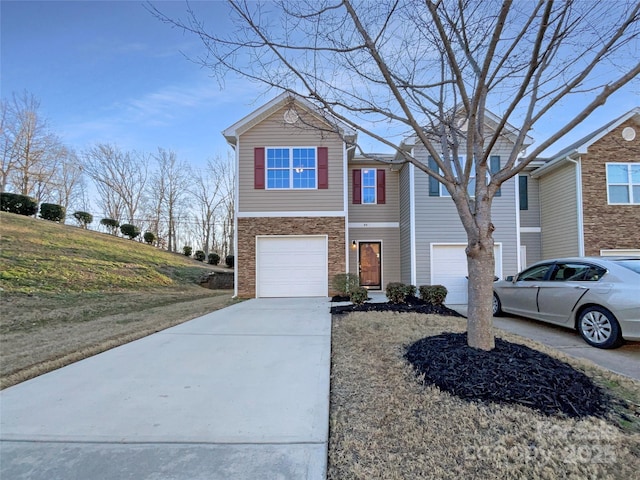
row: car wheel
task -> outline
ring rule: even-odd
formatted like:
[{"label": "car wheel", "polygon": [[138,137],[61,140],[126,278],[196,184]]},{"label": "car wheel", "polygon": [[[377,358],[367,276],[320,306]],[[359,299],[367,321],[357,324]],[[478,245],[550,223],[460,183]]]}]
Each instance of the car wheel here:
[{"label": "car wheel", "polygon": [[618,322],[613,314],[605,308],[597,306],[592,306],[586,308],[579,313],[578,322],[578,329],[580,334],[587,343],[598,348],[609,349],[619,347],[622,343],[622,339],[620,327]]},{"label": "car wheel", "polygon": [[493,298],[493,314],[494,316],[498,316],[502,315],[503,311],[501,306],[501,302],[499,298],[495,292],[494,291]]}]

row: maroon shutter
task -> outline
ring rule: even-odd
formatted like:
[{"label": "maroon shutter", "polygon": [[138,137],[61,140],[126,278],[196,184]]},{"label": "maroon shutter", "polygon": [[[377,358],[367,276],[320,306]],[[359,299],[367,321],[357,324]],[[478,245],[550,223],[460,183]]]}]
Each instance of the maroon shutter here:
[{"label": "maroon shutter", "polygon": [[377,198],[377,204],[385,204],[386,198],[386,190],[385,173],[385,169],[378,169],[376,174]]},{"label": "maroon shutter", "polygon": [[353,190],[353,204],[361,204],[361,182],[362,176],[361,169],[355,169],[351,172],[353,172],[353,186],[352,184]]},{"label": "maroon shutter", "polygon": [[254,189],[265,189],[265,147],[256,147],[254,150]]},{"label": "maroon shutter", "polygon": [[328,147],[318,147],[317,151],[318,159],[318,189],[328,189]]}]

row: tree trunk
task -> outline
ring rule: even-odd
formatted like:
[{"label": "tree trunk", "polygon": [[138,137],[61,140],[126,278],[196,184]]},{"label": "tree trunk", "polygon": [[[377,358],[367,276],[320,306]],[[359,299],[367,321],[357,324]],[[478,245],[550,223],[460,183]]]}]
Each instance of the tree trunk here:
[{"label": "tree trunk", "polygon": [[468,304],[467,325],[468,345],[474,348],[488,351],[493,349],[495,345],[492,323],[493,315],[492,311],[494,274],[495,270],[494,262],[493,239],[491,235],[487,235],[480,241],[469,244],[466,250],[468,267]]}]

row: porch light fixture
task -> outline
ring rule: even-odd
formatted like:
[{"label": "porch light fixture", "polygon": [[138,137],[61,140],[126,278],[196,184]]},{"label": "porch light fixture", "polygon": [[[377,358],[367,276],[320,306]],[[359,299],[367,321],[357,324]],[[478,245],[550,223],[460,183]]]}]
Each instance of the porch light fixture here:
[{"label": "porch light fixture", "polygon": [[355,240],[353,240],[352,243],[352,248],[356,248],[357,244]]}]

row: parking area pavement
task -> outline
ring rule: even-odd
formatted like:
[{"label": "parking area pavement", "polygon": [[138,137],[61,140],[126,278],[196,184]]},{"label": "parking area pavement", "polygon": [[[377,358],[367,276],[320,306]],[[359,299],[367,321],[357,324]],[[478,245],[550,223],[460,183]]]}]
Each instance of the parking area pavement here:
[{"label": "parking area pavement", "polygon": [[[494,317],[493,322],[494,326],[505,331],[516,334],[534,340],[563,352],[568,355],[578,358],[587,359],[600,366],[615,372],[635,379],[640,381],[640,342],[626,342],[621,348],[610,350],[598,349],[587,344],[576,331],[550,324],[507,314],[500,317]],[[447,305],[451,308],[466,316],[467,312],[467,305]]]},{"label": "parking area pavement", "polygon": [[185,480],[208,479],[242,480],[259,478],[320,480],[326,477],[329,401],[330,347],[330,319],[328,298],[298,299],[254,299],[237,304],[41,376],[0,392],[0,478],[37,480],[64,479],[168,479]]}]

